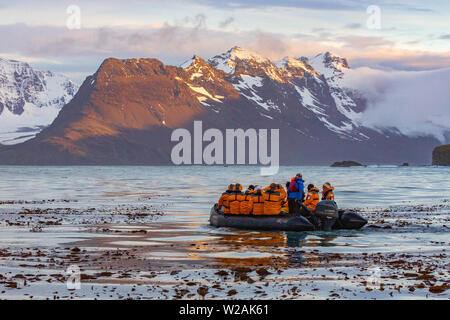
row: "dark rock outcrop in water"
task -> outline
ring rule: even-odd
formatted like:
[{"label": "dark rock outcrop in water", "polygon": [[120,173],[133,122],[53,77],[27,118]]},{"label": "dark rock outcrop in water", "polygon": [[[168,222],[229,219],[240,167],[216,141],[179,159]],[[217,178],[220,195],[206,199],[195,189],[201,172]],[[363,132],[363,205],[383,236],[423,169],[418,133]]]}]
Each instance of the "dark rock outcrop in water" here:
[{"label": "dark rock outcrop in water", "polygon": [[435,148],[432,155],[433,159],[433,165],[450,166],[450,144],[446,144],[448,145],[443,145]]},{"label": "dark rock outcrop in water", "polygon": [[336,162],[331,165],[331,167],[349,167],[360,166],[364,166],[363,164],[353,161],[342,161],[340,162]]},{"label": "dark rock outcrop in water", "polygon": [[34,138],[21,144],[0,148],[0,164],[29,165],[163,165],[172,164],[171,151],[176,142],[171,142],[171,135],[174,129],[186,127],[192,134],[193,120],[203,121],[203,131],[209,128],[216,128],[225,133],[225,129],[280,129],[280,164],[303,165],[327,165],[336,159],[357,158],[366,163],[399,163],[407,158],[413,163],[429,163],[432,148],[439,143],[433,137],[409,137],[398,133],[380,132],[360,125],[353,116],[365,109],[366,102],[361,96],[342,87],[340,81],[349,67],[346,60],[329,53],[320,54],[312,58],[288,58],[275,62],[238,47],[207,61],[195,56],[180,67],[168,66],[155,59],[106,59],[95,74],[86,79],[73,99],[65,105],[53,123]]}]

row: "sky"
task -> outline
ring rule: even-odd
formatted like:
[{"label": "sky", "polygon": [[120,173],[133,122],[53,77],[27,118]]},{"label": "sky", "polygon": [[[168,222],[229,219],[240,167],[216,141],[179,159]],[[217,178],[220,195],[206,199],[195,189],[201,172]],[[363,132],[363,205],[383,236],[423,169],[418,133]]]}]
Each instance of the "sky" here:
[{"label": "sky", "polygon": [[148,57],[157,58],[167,64],[178,65],[196,54],[206,59],[226,51],[235,45],[255,51],[272,59],[280,59],[286,56],[309,56],[326,51],[348,58],[351,68],[364,66],[386,70],[430,70],[450,67],[450,0],[427,1],[383,0],[339,0],[335,1],[315,0],[298,1],[290,0],[273,1],[269,0],[227,1],[216,0],[154,1],[133,0],[123,1],[114,0],[80,1],[75,0],[39,1],[24,0],[8,1],[0,0],[0,57],[26,61],[36,68],[64,73],[79,83],[88,75],[94,73],[102,61],[107,57],[128,58]]}]

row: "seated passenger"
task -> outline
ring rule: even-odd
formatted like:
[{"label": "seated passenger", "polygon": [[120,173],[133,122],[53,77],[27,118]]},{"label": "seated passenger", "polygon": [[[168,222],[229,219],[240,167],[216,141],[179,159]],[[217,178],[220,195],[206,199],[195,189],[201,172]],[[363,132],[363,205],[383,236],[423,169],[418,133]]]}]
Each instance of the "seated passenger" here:
[{"label": "seated passenger", "polygon": [[254,192],[251,196],[251,200],[250,205],[252,209],[252,214],[255,215],[263,215],[264,213],[264,200],[262,191],[262,187],[256,186]]},{"label": "seated passenger", "polygon": [[240,214],[240,205],[241,201],[240,197],[242,194],[242,185],[240,184],[235,184],[232,192],[228,195],[228,199],[230,210],[230,214],[236,215]]},{"label": "seated passenger", "polygon": [[334,189],[329,182],[326,182],[323,186],[322,196],[322,200],[335,200],[333,191]]},{"label": "seated passenger", "polygon": [[231,194],[232,191],[234,187],[233,183],[228,186],[228,189],[223,193],[222,194],[218,202],[217,210],[220,211],[222,208],[223,206],[223,211],[225,214],[229,214],[230,212],[229,202],[228,199],[228,195]]},{"label": "seated passenger", "polygon": [[301,204],[300,214],[306,218],[314,225],[316,229],[320,229],[320,220],[314,213],[316,207],[320,200],[319,191],[320,190],[311,184],[309,185],[308,186],[308,194],[304,203]]},{"label": "seated passenger", "polygon": [[263,193],[264,203],[264,215],[279,215],[281,211],[282,204],[285,200],[286,196],[286,192],[282,186],[278,184],[272,183],[269,189],[265,189]]},{"label": "seated passenger", "polygon": [[244,194],[239,195],[240,205],[240,214],[245,214],[247,215],[252,213],[252,209],[251,202],[252,196],[255,191],[254,192],[255,187],[252,185],[250,185]]},{"label": "seated passenger", "polygon": [[305,201],[304,204],[307,207],[313,212],[315,211],[317,205],[320,200],[319,191],[319,189],[315,187],[314,186],[313,184],[309,184],[307,190],[308,188],[308,193]]}]

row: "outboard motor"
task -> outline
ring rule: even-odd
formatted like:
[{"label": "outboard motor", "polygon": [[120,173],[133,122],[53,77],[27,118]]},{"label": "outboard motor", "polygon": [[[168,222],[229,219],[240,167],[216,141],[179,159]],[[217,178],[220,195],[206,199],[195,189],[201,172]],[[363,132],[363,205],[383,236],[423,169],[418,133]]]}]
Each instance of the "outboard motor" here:
[{"label": "outboard motor", "polygon": [[337,221],[339,216],[338,213],[338,208],[336,202],[332,200],[326,200],[319,202],[316,207],[316,209],[314,213],[316,217],[320,219],[321,225],[321,229],[325,231],[331,231],[333,226],[336,222]]},{"label": "outboard motor", "polygon": [[359,229],[366,225],[368,221],[361,216],[361,215],[355,212],[351,211],[345,211],[340,214],[339,225],[338,229]]}]

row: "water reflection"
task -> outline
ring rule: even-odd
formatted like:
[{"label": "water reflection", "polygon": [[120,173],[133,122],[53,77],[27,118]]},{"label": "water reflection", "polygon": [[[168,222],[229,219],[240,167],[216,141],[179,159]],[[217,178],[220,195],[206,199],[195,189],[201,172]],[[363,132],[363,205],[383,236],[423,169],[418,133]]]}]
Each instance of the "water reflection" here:
[{"label": "water reflection", "polygon": [[286,243],[288,247],[294,247],[294,248],[298,247],[302,247],[306,238],[306,234],[305,233],[287,232],[286,235]]},{"label": "water reflection", "polygon": [[[260,177],[258,167],[52,167],[10,167],[0,166],[0,201],[13,200],[27,200],[61,199],[76,200],[63,204],[63,206],[83,210],[94,208],[104,215],[134,207],[153,207],[165,213],[155,221],[151,220],[129,221],[139,229],[148,228],[149,232],[137,238],[128,238],[113,234],[103,239],[105,246],[131,247],[138,242],[147,255],[163,258],[158,252],[199,262],[226,265],[245,264],[249,265],[304,264],[306,259],[311,260],[317,259],[317,254],[312,254],[313,250],[359,252],[381,247],[391,250],[422,245],[426,240],[425,231],[418,234],[407,230],[386,235],[387,230],[339,231],[330,233],[312,232],[305,233],[287,232],[260,232],[213,228],[208,225],[210,209],[226,186],[231,183],[268,185],[272,182],[284,182],[296,172],[302,172],[306,182],[321,186],[324,181],[330,181],[336,188],[336,199],[341,208],[369,207],[374,208],[407,203],[433,203],[437,199],[450,198],[450,168],[412,167],[335,168],[321,167],[281,167],[279,173],[272,177]],[[40,207],[47,208],[53,205],[45,203],[29,205],[33,208]],[[18,204],[7,207],[21,209],[24,205]],[[100,246],[97,239],[92,245]],[[54,207],[62,206],[57,202]]]}]

